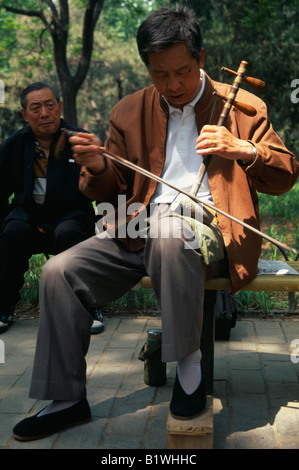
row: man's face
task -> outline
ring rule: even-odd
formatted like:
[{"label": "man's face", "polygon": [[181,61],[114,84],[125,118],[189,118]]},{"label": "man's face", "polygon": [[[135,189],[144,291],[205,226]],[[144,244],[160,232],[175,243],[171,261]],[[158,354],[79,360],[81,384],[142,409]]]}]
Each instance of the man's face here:
[{"label": "man's face", "polygon": [[25,120],[30,126],[36,137],[47,138],[53,135],[58,131],[60,124],[60,119],[62,112],[62,102],[58,103],[52,91],[48,88],[46,88],[28,93],[27,98],[27,105],[26,110],[22,109],[21,111]]},{"label": "man's face", "polygon": [[200,70],[204,64],[204,49],[202,49],[198,61],[193,58],[185,44],[178,44],[168,49],[161,51],[148,54],[148,71],[156,88],[167,100],[172,106],[182,109],[184,105],[192,101],[197,95],[201,86],[201,79]]}]

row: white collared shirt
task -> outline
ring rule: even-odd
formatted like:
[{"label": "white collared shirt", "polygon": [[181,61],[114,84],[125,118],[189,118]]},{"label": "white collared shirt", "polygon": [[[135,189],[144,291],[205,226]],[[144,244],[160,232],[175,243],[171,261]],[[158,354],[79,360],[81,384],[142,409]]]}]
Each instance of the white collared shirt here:
[{"label": "white collared shirt", "polygon": [[[196,153],[195,147],[198,134],[194,109],[195,105],[202,95],[205,85],[205,75],[201,71],[202,79],[202,86],[197,96],[181,110],[173,107],[166,101],[169,107],[169,113],[168,130],[166,146],[166,155],[164,167],[161,177],[181,189],[190,192],[192,186],[202,162],[202,157]],[[177,194],[175,190],[159,182],[152,199],[153,203],[172,203]],[[205,175],[200,189],[197,196],[209,203],[213,203],[208,181],[207,175]]]}]

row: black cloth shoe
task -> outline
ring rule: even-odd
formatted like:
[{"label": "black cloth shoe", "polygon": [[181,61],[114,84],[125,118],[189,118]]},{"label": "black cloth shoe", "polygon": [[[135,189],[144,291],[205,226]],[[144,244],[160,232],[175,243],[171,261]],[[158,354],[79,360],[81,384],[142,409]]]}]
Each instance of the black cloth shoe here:
[{"label": "black cloth shoe", "polygon": [[13,322],[13,318],[15,307],[16,306],[14,306],[1,311],[0,312],[0,334],[5,332],[12,323]]},{"label": "black cloth shoe", "polygon": [[91,327],[91,334],[98,334],[102,332],[104,328],[104,323],[102,313],[100,308],[96,307],[97,308],[90,309],[90,311],[89,312],[93,319],[93,323]]},{"label": "black cloth shoe", "polygon": [[85,398],[72,406],[60,411],[51,413],[38,417],[39,412],[35,415],[21,421],[14,427],[13,432],[14,437],[18,440],[27,441],[40,439],[48,436],[65,428],[89,422],[91,419],[91,414],[89,405],[86,398]]},{"label": "black cloth shoe", "polygon": [[176,374],[172,397],[170,404],[170,411],[172,416],[176,419],[186,420],[195,418],[197,416],[205,409],[206,405],[206,394],[204,380],[203,375],[199,386],[193,393],[189,395],[185,393],[179,382],[178,375]]}]

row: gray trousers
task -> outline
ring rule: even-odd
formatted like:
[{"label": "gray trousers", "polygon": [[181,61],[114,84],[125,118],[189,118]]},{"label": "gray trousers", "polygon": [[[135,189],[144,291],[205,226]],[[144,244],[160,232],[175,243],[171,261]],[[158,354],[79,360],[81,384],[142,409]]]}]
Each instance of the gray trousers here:
[{"label": "gray trousers", "polygon": [[[201,254],[194,249],[186,247],[186,239],[193,237],[193,233],[189,225],[177,217],[170,217],[166,215],[161,218],[152,218],[145,248],[137,252],[130,252],[116,240],[104,233],[89,239],[50,259],[44,266],[40,286],[40,319],[30,393],[30,397],[45,400],[78,400],[86,396],[86,366],[85,357],[88,351],[92,319],[87,309],[93,306],[101,306],[120,297],[136,285],[143,276],[148,274],[151,278],[154,291],[160,304],[162,323],[162,360],[166,362],[175,361],[200,348],[200,342],[202,325],[205,278],[220,274],[222,267],[219,262],[207,267],[203,262]],[[178,237],[176,230],[184,225],[183,236]]]}]

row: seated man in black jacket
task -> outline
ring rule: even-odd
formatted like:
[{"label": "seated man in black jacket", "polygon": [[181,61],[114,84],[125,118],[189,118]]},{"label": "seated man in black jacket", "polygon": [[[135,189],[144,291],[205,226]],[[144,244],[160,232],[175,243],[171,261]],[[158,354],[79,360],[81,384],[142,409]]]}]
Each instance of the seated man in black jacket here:
[{"label": "seated man in black jacket", "polygon": [[[56,159],[54,152],[57,141],[63,127],[76,130],[61,119],[62,105],[57,88],[43,82],[36,82],[24,89],[21,95],[21,112],[27,125],[14,133],[0,145],[0,333],[5,332],[12,321],[15,307],[20,297],[19,291],[24,282],[24,274],[28,268],[28,259],[35,253],[57,254],[93,235],[95,230],[95,213],[91,201],[80,192],[78,186],[80,167],[72,157],[72,152],[68,142]],[[100,311],[93,307],[92,314],[100,316],[96,333],[104,329]],[[12,203],[8,199],[13,195]]]}]

